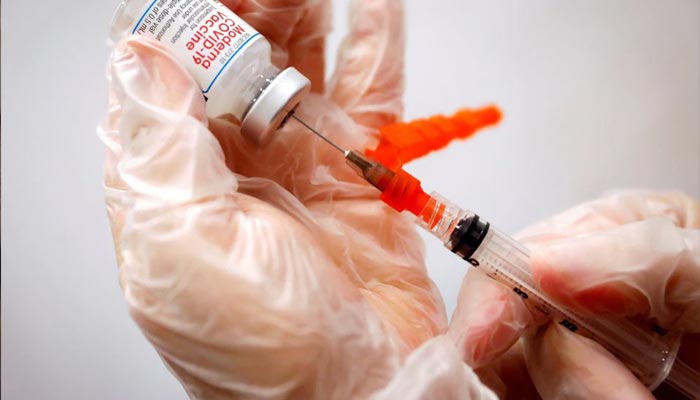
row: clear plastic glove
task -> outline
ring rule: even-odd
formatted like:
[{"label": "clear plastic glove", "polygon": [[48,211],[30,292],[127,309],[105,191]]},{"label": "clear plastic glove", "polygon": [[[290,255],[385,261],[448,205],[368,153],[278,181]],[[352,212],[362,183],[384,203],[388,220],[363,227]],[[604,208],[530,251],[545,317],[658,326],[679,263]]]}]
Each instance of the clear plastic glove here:
[{"label": "clear plastic glove", "polygon": [[[181,66],[158,43],[132,37],[116,45],[110,61],[110,109],[99,133],[106,145],[105,180],[106,199],[118,260],[120,281],[131,315],[191,397],[202,399],[237,398],[308,398],[331,399],[366,398],[496,398],[462,361],[453,343],[445,336],[446,320],[443,303],[424,266],[424,248],[411,220],[380,203],[377,193],[344,165],[339,154],[291,120],[264,150],[254,147],[240,136],[238,124],[229,117],[207,120],[201,91]],[[396,120],[402,112],[403,35],[401,2],[392,0],[354,1],[349,35],[339,52],[338,68],[326,91],[324,87],[324,37],[329,29],[329,3],[298,0],[250,1],[223,2],[273,42],[273,59],[278,66],[293,65],[313,80],[313,91],[297,114],[347,148],[363,148],[373,143],[378,127]]]},{"label": "clear plastic glove", "polygon": [[[563,305],[586,315],[598,317],[634,317],[652,320],[663,327],[687,332],[678,357],[700,371],[700,263],[700,206],[698,201],[679,193],[640,192],[618,192],[602,199],[583,204],[525,230],[518,238],[531,249],[531,267],[534,280],[543,291]],[[458,345],[465,361],[475,367],[484,380],[502,397],[535,398],[653,398],[651,393],[614,357],[595,342],[570,332],[557,324],[550,323],[535,329],[533,319],[518,296],[509,289],[475,271],[471,271],[465,279],[449,332]],[[511,347],[526,332],[524,340]]]}]

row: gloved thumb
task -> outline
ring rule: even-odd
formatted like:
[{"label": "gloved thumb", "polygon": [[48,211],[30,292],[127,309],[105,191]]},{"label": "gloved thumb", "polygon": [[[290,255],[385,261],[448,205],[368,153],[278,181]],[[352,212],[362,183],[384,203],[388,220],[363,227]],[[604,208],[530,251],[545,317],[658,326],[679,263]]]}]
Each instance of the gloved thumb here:
[{"label": "gloved thumb", "polygon": [[525,336],[524,348],[527,370],[541,397],[545,399],[594,399],[598,398],[611,399],[654,399],[646,387],[619,361],[596,342],[570,331],[558,324],[551,323],[543,326],[532,335]]},{"label": "gloved thumb", "polygon": [[226,166],[224,155],[218,142],[208,130],[206,124],[205,103],[200,90],[186,70],[155,41],[143,38],[129,37],[115,46],[110,61],[113,90],[117,105],[122,109],[118,129],[123,152],[118,162],[118,169],[120,176],[133,192],[163,201],[178,203],[231,192],[236,189],[236,179]]},{"label": "gloved thumb", "polygon": [[640,315],[654,320],[664,328],[675,327],[692,332],[700,331],[700,231],[696,229],[686,229],[678,227],[668,218],[656,217],[644,221],[627,224],[590,234],[555,240],[535,248],[531,256],[533,278],[545,292],[563,304],[582,313],[598,315],[623,316],[627,317]]}]

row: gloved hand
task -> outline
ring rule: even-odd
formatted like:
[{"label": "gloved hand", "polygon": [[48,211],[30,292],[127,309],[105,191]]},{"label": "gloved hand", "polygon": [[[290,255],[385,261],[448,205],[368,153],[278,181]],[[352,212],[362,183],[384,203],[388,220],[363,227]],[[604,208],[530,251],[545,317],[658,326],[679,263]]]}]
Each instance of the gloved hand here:
[{"label": "gloved hand", "polygon": [[[531,273],[539,288],[560,303],[582,314],[597,317],[635,317],[651,320],[663,327],[687,332],[678,357],[700,371],[700,256],[700,206],[698,200],[679,193],[639,192],[618,193],[576,207],[525,230],[518,238],[531,249]],[[465,279],[449,332],[458,345],[465,361],[476,368],[483,380],[503,398],[610,398],[631,399],[654,398],[651,394],[618,360],[596,343],[553,323],[536,328],[532,317],[514,292],[474,270]],[[511,347],[523,333],[524,340]]]},{"label": "gloved hand", "polygon": [[[423,247],[410,218],[394,212],[378,200],[378,194],[344,165],[341,155],[291,120],[263,150],[242,139],[238,124],[229,117],[207,120],[201,92],[189,75],[157,42],[132,37],[116,45],[111,57],[109,113],[99,132],[107,147],[104,178],[107,203],[118,261],[120,282],[132,317],[192,398],[310,398],[333,399],[364,398],[496,398],[461,360],[454,344],[445,336],[446,318],[441,297],[426,273]],[[279,67],[293,65],[313,80],[313,92],[297,114],[346,148],[361,149],[373,144],[378,127],[397,120],[402,111],[403,75],[402,5],[396,0],[369,0],[353,2],[350,32],[338,55],[338,68],[328,87],[324,89],[324,37],[329,28],[329,2],[296,0],[260,1],[223,1],[273,43],[273,60]]]}]

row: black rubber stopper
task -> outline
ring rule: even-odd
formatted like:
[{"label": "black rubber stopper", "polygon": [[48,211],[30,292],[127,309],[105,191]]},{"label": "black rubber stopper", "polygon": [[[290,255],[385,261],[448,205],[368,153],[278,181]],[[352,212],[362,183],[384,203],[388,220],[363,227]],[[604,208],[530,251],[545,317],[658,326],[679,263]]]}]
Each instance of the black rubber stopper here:
[{"label": "black rubber stopper", "polygon": [[478,215],[473,215],[463,218],[458,224],[451,236],[449,241],[452,245],[451,251],[455,253],[464,259],[468,261],[481,244],[489,230],[490,224],[480,219]]}]

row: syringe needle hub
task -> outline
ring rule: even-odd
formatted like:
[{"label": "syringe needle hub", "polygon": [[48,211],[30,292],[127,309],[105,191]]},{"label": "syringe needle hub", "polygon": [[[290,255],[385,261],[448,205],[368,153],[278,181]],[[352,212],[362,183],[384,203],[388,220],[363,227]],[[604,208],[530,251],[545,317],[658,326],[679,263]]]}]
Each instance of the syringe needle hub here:
[{"label": "syringe needle hub", "polygon": [[398,211],[408,210],[415,215],[419,216],[431,198],[422,189],[418,180],[400,168],[395,171],[355,150],[345,150],[323,135],[293,113],[290,116],[313,133],[343,154],[347,164],[362,178],[382,192],[381,200]]},{"label": "syringe needle hub", "polygon": [[391,181],[395,175],[394,171],[390,170],[380,163],[367,157],[356,151],[346,151],[345,154],[346,163],[360,176],[378,189],[383,192],[388,188]]}]

